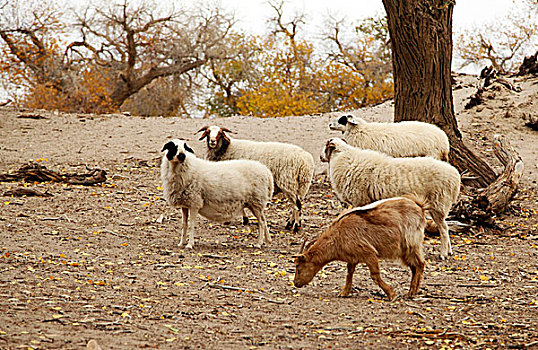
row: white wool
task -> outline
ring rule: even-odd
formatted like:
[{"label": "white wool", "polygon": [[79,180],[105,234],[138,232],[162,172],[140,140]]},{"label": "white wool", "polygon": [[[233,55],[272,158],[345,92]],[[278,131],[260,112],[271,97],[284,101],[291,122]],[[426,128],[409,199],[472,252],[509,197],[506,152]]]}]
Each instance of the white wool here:
[{"label": "white wool", "polygon": [[384,153],[393,157],[412,157],[427,156],[446,161],[448,160],[449,147],[450,147],[448,138],[444,131],[435,125],[423,122],[415,121],[406,121],[391,123],[371,122],[367,122],[361,118],[348,115],[332,121],[329,125],[329,129],[342,131],[342,137],[350,145],[358,148],[375,150]]},{"label": "white wool", "polygon": [[451,251],[448,230],[445,221],[451,207],[457,200],[460,188],[460,174],[454,167],[445,162],[428,157],[406,158],[393,158],[382,153],[371,150],[365,150],[353,147],[347,144],[341,138],[333,138],[327,142],[322,160],[329,162],[329,175],[333,189],[340,199],[355,206],[363,206],[372,202],[392,197],[417,194],[423,200],[430,214],[440,230],[441,236],[441,254],[446,257]]},{"label": "white wool", "polygon": [[[183,228],[181,244],[188,229],[193,230],[195,217],[198,213],[210,220],[224,222],[239,216],[244,208],[249,208],[258,219],[260,232],[258,246],[262,244],[265,236],[266,241],[270,240],[263,211],[273,192],[273,179],[270,170],[260,162],[249,160],[238,160],[221,162],[217,163],[197,158],[193,153],[184,150],[184,141],[176,139],[171,141],[178,147],[178,152],[185,155],[184,161],[180,161],[176,158],[168,160],[166,152],[162,159],[161,174],[165,198],[170,205],[183,209]],[[192,247],[192,230],[190,234],[188,247]]]},{"label": "white wool", "polygon": [[[314,172],[314,161],[312,155],[298,146],[292,144],[277,142],[265,142],[237,139],[230,137],[228,133],[226,135],[230,141],[226,151],[221,154],[217,157],[216,153],[221,144],[216,142],[215,139],[221,128],[217,126],[208,126],[209,135],[207,143],[208,145],[207,155],[208,159],[215,160],[249,159],[258,161],[265,165],[271,170],[276,187],[281,190],[292,204],[292,216],[289,223],[300,225],[300,219],[301,204],[309,190],[312,180]],[[210,147],[218,144],[216,150]]]}]

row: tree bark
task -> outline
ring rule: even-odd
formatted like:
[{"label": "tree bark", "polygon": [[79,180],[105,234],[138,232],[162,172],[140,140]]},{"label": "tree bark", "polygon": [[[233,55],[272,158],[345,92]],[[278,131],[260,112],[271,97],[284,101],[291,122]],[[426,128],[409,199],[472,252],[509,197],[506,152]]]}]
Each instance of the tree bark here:
[{"label": "tree bark", "polygon": [[132,74],[128,76],[126,75],[117,80],[115,87],[110,96],[111,101],[115,106],[119,107],[124,103],[126,99],[133,95],[149,84],[154,80],[161,77],[165,77],[177,74],[178,75],[182,74],[194,69],[198,68],[208,61],[205,59],[200,59],[195,61],[181,64],[181,63],[172,66],[160,67],[153,67],[139,77],[137,78],[133,78],[134,75],[130,69],[125,73]]},{"label": "tree bark", "polygon": [[392,48],[395,97],[395,121],[416,120],[435,124],[445,131],[450,141],[451,146],[450,161],[461,172],[468,170],[476,176],[475,185],[486,186],[495,180],[496,174],[490,166],[475,155],[464,143],[455,118],[451,82],[452,38],[452,17],[454,0],[382,0],[387,13]]}]

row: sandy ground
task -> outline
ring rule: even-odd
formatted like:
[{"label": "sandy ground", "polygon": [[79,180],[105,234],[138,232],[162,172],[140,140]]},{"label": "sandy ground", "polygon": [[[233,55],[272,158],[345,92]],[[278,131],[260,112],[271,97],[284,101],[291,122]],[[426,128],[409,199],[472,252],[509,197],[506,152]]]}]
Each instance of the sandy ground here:
[{"label": "sandy ground", "polygon": [[[494,133],[504,134],[524,160],[525,170],[519,192],[506,216],[495,219],[500,229],[470,228],[451,237],[455,255],[444,261],[438,260],[438,239],[429,237],[426,242],[427,265],[423,285],[417,299],[389,302],[371,280],[365,266],[357,269],[351,298],[337,297],[345,281],[345,264],[331,262],[308,286],[296,290],[292,284],[294,269],[292,255],[298,251],[301,237],[283,229],[289,208],[281,197],[274,197],[267,212],[273,243],[260,249],[253,247],[257,233],[256,224],[242,226],[239,219],[227,226],[200,219],[195,236],[195,250],[189,251],[177,248],[181,214],[169,209],[162,198],[158,168],[160,149],[168,138],[185,137],[198,155],[203,154],[203,145],[194,133],[205,124],[217,124],[234,130],[238,138],[296,143],[314,155],[317,174],[305,204],[305,233],[311,237],[318,235],[342,209],[325,178],[318,156],[327,138],[337,135],[326,128],[333,115],[267,119],[237,117],[207,121],[177,118],[146,118],[117,115],[86,115],[0,109],[0,173],[11,172],[30,161],[36,161],[52,170],[63,172],[86,172],[87,168],[106,169],[109,178],[105,184],[88,187],[53,183],[25,184],[31,188],[50,193],[52,197],[0,197],[0,349],[81,349],[93,338],[105,349],[160,348],[268,348],[472,348],[537,347],[538,283],[538,250],[537,185],[538,133],[524,126],[523,114],[537,114],[538,79],[515,81],[521,92],[491,91],[492,98],[468,111],[463,109],[469,95],[475,92],[478,80],[460,76],[454,95],[458,121],[468,143],[499,169],[491,148]],[[382,276],[400,296],[405,294],[411,278],[408,271],[395,263],[383,262]],[[392,102],[357,111],[364,119],[389,121],[392,117]],[[22,184],[0,182],[0,195]],[[39,114],[47,119],[17,118],[25,114]],[[164,212],[172,214],[162,224],[156,220]]]}]

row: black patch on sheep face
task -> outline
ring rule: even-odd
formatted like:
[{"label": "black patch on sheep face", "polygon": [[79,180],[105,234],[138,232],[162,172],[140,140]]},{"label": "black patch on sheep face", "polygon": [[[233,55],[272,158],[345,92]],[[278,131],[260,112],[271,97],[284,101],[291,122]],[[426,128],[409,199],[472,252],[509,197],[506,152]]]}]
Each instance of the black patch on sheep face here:
[{"label": "black patch on sheep face", "polygon": [[189,147],[185,142],[184,145],[184,149],[189,152],[193,154],[194,154],[194,153],[193,149]]},{"label": "black patch on sheep face", "polygon": [[343,116],[339,118],[337,122],[342,125],[346,125],[348,120],[348,117],[350,116]]},{"label": "black patch on sheep face", "polygon": [[177,156],[177,158],[181,163],[184,162],[185,158],[186,160],[186,155],[183,153],[179,153]]},{"label": "black patch on sheep face", "polygon": [[178,147],[174,142],[170,141],[163,146],[161,152],[163,152],[166,150],[168,151],[166,155],[167,158],[170,162],[178,152]]}]

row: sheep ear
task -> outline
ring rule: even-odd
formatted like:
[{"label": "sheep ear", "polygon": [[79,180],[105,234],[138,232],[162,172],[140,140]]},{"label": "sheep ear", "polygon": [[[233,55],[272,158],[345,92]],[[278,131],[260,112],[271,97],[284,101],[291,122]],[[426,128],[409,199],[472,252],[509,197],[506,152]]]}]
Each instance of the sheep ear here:
[{"label": "sheep ear", "polygon": [[166,151],[165,150],[169,151],[166,153],[166,157],[169,159],[167,160],[172,160],[174,156],[178,153],[178,148],[176,144],[172,141],[168,141],[163,147],[161,151],[162,152]]},{"label": "sheep ear", "polygon": [[205,126],[203,127],[194,134],[196,134],[202,131],[204,131],[199,139],[199,140],[203,140],[204,138],[208,137],[210,132],[209,130],[209,126]]},{"label": "sheep ear", "polygon": [[184,145],[184,149],[189,152],[193,154],[194,154],[194,153],[193,149],[189,147],[185,142]]},{"label": "sheep ear", "polygon": [[[222,132],[220,132],[219,135],[223,135],[222,136],[227,143],[230,143],[230,139],[226,133]],[[223,131],[225,130],[223,129],[222,129]]]},{"label": "sheep ear", "polygon": [[347,122],[353,125],[357,125],[359,124],[358,120],[353,117],[352,115],[348,115],[347,118]]},{"label": "sheep ear", "polygon": [[221,127],[221,130],[225,132],[234,133],[233,131],[227,128],[225,128]]},{"label": "sheep ear", "polygon": [[347,122],[353,125],[357,125],[365,123],[363,122],[365,121],[360,118],[356,118],[351,115],[348,115],[347,118]]}]

